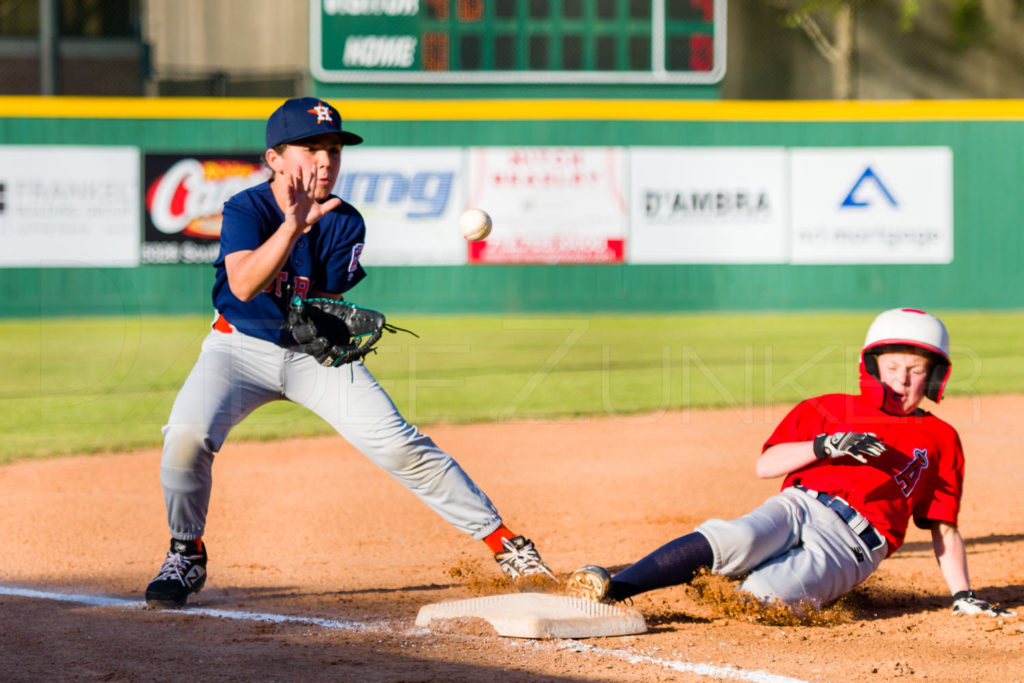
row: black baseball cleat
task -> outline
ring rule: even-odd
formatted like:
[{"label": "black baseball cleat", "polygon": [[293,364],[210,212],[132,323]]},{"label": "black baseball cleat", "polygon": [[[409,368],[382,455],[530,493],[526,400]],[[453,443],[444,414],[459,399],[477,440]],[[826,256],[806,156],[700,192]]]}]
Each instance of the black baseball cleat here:
[{"label": "black baseball cleat", "polygon": [[158,574],[148,585],[145,594],[146,606],[159,609],[184,607],[189,595],[200,591],[205,584],[207,557],[205,546],[201,539],[186,541],[177,540],[172,538],[167,556]]}]

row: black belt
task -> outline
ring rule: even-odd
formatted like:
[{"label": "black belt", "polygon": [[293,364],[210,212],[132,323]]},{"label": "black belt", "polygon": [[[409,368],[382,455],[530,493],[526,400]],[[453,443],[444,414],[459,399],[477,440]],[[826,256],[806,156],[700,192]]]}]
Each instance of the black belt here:
[{"label": "black belt", "polygon": [[869,549],[873,551],[882,547],[886,542],[885,538],[854,508],[843,499],[821,492],[816,491],[797,485],[796,488],[809,494],[834,511],[865,543]]}]

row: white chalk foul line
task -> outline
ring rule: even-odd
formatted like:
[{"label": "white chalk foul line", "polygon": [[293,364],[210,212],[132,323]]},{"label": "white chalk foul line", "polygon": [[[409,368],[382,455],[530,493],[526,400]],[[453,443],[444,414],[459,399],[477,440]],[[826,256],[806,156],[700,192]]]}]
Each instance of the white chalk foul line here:
[{"label": "white chalk foul line", "polygon": [[807,683],[799,679],[792,678],[761,671],[751,671],[659,658],[618,650],[597,647],[575,641],[564,641],[557,645],[557,649],[568,649],[574,651],[583,651],[617,658],[633,663],[644,663],[657,665],[679,672],[692,673],[713,678],[748,681],[755,683]]},{"label": "white chalk foul line", "polygon": [[[616,658],[632,663],[650,664],[676,671],[706,676],[719,679],[748,681],[752,683],[806,683],[802,680],[759,671],[750,671],[653,657],[620,650],[598,647],[568,639],[553,645],[553,649],[566,649],[576,652],[587,652]],[[293,616],[268,613],[224,610],[194,607],[181,610],[153,611],[159,613],[182,616],[197,615],[244,621],[310,625],[332,630],[374,632],[386,629],[385,622],[364,622]],[[0,585],[0,595],[57,601],[99,607],[111,607],[141,609],[145,607],[144,602],[98,595],[51,592]],[[415,628],[409,631],[410,635],[430,633],[424,629]]]},{"label": "white chalk foul line", "polygon": [[[190,607],[182,610],[153,611],[159,613],[188,616],[193,615],[206,616],[243,621],[311,625],[334,630],[357,631],[377,631],[384,628],[383,623],[379,624],[353,621],[346,621],[312,617],[304,617],[264,613],[215,609],[196,607]],[[71,594],[10,587],[0,585],[0,595],[4,595],[58,601],[100,607],[145,608],[145,603],[141,601],[84,594]]]}]

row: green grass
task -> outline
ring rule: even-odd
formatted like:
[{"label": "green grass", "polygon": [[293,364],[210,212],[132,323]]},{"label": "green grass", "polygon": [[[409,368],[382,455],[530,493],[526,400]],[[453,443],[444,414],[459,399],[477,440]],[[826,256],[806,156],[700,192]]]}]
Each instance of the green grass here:
[{"label": "green grass", "polygon": [[[421,335],[386,335],[378,353],[366,362],[411,423],[529,420],[598,415],[621,415],[695,407],[748,407],[768,403],[790,403],[809,395],[831,391],[856,391],[856,360],[871,313],[832,313],[824,314],[771,314],[603,315],[451,317],[394,316],[394,322]],[[201,317],[146,317],[0,321],[0,461],[155,446],[177,391],[195,360],[209,321]],[[1024,313],[949,313],[942,316],[952,333],[954,368],[947,395],[1024,392]],[[265,439],[330,433],[321,419],[292,404],[281,402],[260,409],[234,431],[232,439]]]}]

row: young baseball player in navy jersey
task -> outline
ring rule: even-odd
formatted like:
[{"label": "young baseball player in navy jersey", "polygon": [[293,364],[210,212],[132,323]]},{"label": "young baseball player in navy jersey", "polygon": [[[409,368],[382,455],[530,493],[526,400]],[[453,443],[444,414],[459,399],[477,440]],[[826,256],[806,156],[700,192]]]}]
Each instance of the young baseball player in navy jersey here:
[{"label": "young baseball player in navy jersey", "polygon": [[205,585],[207,553],[203,540],[211,488],[212,462],[232,428],[258,407],[274,400],[289,400],[313,410],[359,450],[390,473],[451,525],[488,544],[501,568],[512,579],[535,575],[553,576],[530,540],[509,531],[489,499],[454,460],[404,419],[361,360],[339,368],[325,367],[300,349],[282,325],[287,315],[289,296],[338,298],[367,276],[359,262],[365,239],[364,221],[356,209],[330,193],[339,174],[342,146],[362,143],[362,137],[342,129],[339,111],[320,99],[301,98],[285,101],[267,122],[265,162],[273,173],[271,180],[234,195],[225,205],[213,297],[217,315],[195,365],[174,402],[164,433],[161,478],[171,535],[170,549],[156,578],[146,587],[146,604],[155,607],[180,607]]},{"label": "young baseball player in navy jersey", "polygon": [[957,526],[965,462],[958,434],[950,425],[918,406],[925,396],[938,403],[951,370],[947,329],[938,318],[917,309],[895,309],[881,313],[870,326],[861,354],[859,395],[828,394],[800,402],[770,435],[755,466],[759,478],[784,477],[782,491],[745,516],[729,521],[711,518],[693,532],[669,543],[612,577],[601,566],[587,565],[569,577],[569,593],[598,600],[621,600],[646,591],[689,582],[703,567],[725,576],[745,576],[739,588],[762,601],[778,601],[793,606],[821,606],[840,597],[862,582],[902,544],[910,520],[931,531],[935,555],[950,591],[954,614],[1013,615],[975,597],[970,588],[964,543]]}]

